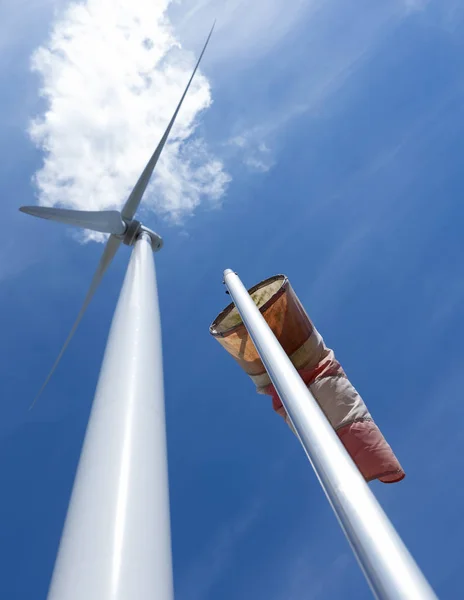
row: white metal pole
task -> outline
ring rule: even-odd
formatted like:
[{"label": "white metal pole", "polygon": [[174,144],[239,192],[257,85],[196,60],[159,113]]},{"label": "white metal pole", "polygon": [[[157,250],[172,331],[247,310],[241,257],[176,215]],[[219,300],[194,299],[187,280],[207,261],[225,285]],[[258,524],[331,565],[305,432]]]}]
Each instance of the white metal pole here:
[{"label": "white metal pole", "polygon": [[383,600],[436,600],[436,596],[348,454],[320,408],[266,322],[237,275],[230,270],[224,272],[225,283],[277,392],[287,412],[317,476],[353,550],[376,598]]},{"label": "white metal pole", "polygon": [[149,236],[143,233],[135,244],[113,320],[98,383],[49,593],[48,600],[173,600],[173,591],[166,440],[160,318],[153,255]]}]

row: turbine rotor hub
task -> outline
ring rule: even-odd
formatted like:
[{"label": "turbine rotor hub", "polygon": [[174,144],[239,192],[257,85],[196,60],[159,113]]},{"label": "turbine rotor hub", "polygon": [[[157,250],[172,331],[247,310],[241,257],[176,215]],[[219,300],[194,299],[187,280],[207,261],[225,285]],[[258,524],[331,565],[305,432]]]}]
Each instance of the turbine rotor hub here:
[{"label": "turbine rotor hub", "polygon": [[163,245],[163,241],[161,236],[144,226],[138,221],[134,219],[128,222],[126,230],[122,237],[123,244],[130,246],[134,245],[138,238],[142,235],[148,236],[153,250],[153,252],[159,251]]}]

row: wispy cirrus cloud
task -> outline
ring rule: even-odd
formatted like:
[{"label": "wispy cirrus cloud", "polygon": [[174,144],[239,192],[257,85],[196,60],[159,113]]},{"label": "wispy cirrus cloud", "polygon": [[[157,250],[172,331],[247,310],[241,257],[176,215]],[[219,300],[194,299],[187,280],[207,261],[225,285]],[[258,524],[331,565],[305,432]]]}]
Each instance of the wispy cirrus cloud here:
[{"label": "wispy cirrus cloud", "polygon": [[404,0],[404,2],[406,9],[414,11],[417,10],[422,10],[428,4],[430,0]]},{"label": "wispy cirrus cloud", "polygon": [[274,160],[272,152],[265,142],[260,142],[255,140],[249,131],[248,133],[237,136],[228,141],[228,145],[233,149],[241,153],[244,165],[251,171],[264,173],[270,170],[274,164]]},{"label": "wispy cirrus cloud", "polygon": [[256,500],[250,504],[232,520],[224,524],[218,531],[203,554],[192,564],[183,577],[179,592],[179,597],[185,600],[202,600],[208,597],[214,586],[222,577],[232,561],[238,546],[248,535],[253,526],[258,519],[262,501]]},{"label": "wispy cirrus cloud", "polygon": [[[234,118],[223,123],[224,136],[229,142],[229,151],[235,147],[236,157],[253,172],[267,171],[276,163],[286,130],[304,114],[318,118],[329,110],[327,104],[362,65],[369,61],[387,36],[406,19],[426,6],[426,0],[388,0],[380,4],[362,0],[355,6],[342,0],[282,0],[258,1],[251,4],[241,0],[232,0],[225,4],[220,0],[184,0],[171,5],[170,14],[182,40],[192,43],[192,37],[202,23],[218,17],[218,35],[211,53],[212,74],[218,88],[228,87],[228,100],[235,108]],[[260,146],[268,149],[264,154],[259,151]],[[234,87],[230,82],[237,80]]]},{"label": "wispy cirrus cloud", "polygon": [[[58,17],[48,42],[33,54],[32,67],[41,77],[41,94],[45,101],[44,111],[31,122],[30,131],[31,139],[45,154],[43,167],[34,175],[40,203],[82,209],[102,209],[121,206],[162,135],[189,78],[195,59],[192,53],[184,51],[175,36],[166,14],[169,0],[155,2],[114,0],[88,0],[82,4],[74,2]],[[207,77],[198,73],[184,104],[156,172],[145,205],[176,223],[191,214],[202,201],[218,203],[225,192],[230,179],[220,159],[210,152],[205,141],[194,135],[200,114],[213,103]],[[198,38],[199,48],[204,40]]]},{"label": "wispy cirrus cloud", "polygon": [[245,0],[195,0],[184,0],[170,4],[169,13],[182,39],[193,43],[193,37],[201,24],[217,18],[217,36],[211,58],[211,63],[221,65],[222,69],[227,62],[228,72],[235,67],[262,59],[267,53],[274,51],[277,44],[289,34],[298,22],[304,19],[322,4],[322,0],[256,0],[252,2]]},{"label": "wispy cirrus cloud", "polygon": [[10,3],[0,3],[0,65],[7,60],[12,60],[12,51],[24,45],[24,36],[29,36],[36,31],[41,23],[64,0],[16,0],[14,4]]}]

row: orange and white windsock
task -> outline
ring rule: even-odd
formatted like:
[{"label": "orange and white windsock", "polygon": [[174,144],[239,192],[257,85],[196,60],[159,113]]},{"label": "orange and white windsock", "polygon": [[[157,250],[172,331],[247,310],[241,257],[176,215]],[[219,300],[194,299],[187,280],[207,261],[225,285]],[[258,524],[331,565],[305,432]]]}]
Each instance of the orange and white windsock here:
[{"label": "orange and white windsock", "polygon": [[[360,395],[351,384],[331,349],[327,348],[322,337],[311,322],[285,275],[278,275],[260,283],[248,291],[295,367],[310,390],[366,481],[377,479],[385,483],[398,482],[406,475],[391,448],[376,425]],[[225,349],[231,354],[253,381],[259,393],[272,396],[273,409],[284,418],[291,427],[288,417],[235,306],[231,304],[215,319],[209,331]]]}]

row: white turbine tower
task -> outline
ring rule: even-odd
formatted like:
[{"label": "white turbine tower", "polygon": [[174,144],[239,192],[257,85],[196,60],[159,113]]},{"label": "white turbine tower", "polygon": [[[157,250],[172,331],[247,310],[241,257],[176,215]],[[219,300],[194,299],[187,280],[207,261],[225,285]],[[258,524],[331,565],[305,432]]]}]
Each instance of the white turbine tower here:
[{"label": "white turbine tower", "polygon": [[155,167],[213,32],[213,25],[186,88],[162,138],[121,211],[81,211],[40,207],[21,207],[21,211],[35,216],[110,234],[101,259],[75,323],[37,397],[41,394],[59,363],[107,269],[121,244],[134,247],[112,323],[52,579],[47,600],[173,600],[173,591],[167,460],[160,320],[155,270],[152,252],[161,249],[162,239],[134,218]]}]

